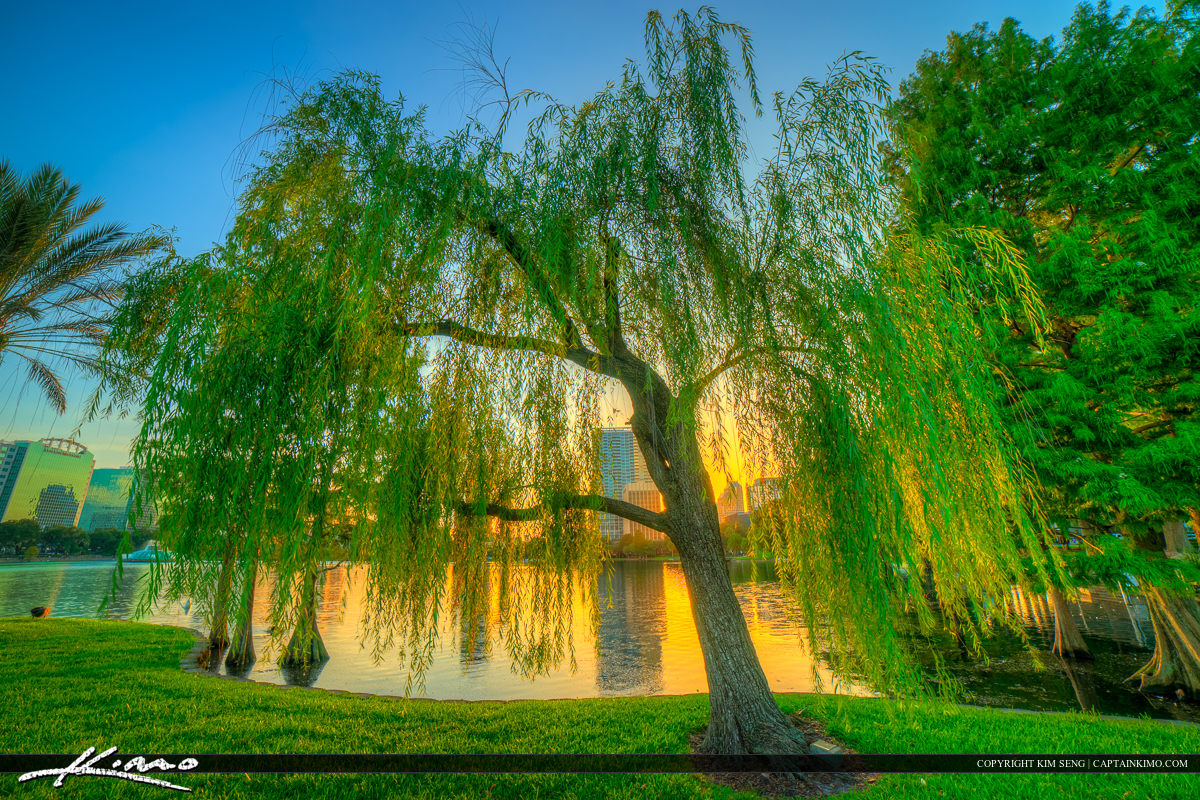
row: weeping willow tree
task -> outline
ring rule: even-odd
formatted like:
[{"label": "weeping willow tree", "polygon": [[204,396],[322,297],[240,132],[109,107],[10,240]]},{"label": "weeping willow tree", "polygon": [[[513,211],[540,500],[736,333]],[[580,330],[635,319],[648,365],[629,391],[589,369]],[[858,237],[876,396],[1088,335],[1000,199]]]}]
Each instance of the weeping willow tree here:
[{"label": "weeping willow tree", "polygon": [[[976,305],[997,302],[1035,326],[1041,313],[1019,260],[997,237],[970,229],[936,241],[904,234],[879,158],[886,84],[873,62],[853,55],[834,63],[828,77],[760,102],[748,32],[706,10],[696,16],[648,17],[645,61],[627,63],[618,79],[578,106],[526,93],[533,117],[523,147],[505,149],[505,133],[479,124],[440,138],[370,75],[351,73],[301,94],[271,128],[271,142],[249,179],[236,226],[220,252],[163,270],[129,306],[169,289],[172,311],[160,316],[135,461],[160,504],[164,542],[184,555],[169,567],[184,584],[216,586],[223,547],[277,575],[271,611],[277,631],[294,629],[304,613],[306,581],[326,558],[328,537],[339,530],[349,562],[367,565],[367,626],[380,649],[397,645],[417,677],[429,663],[453,563],[455,608],[480,621],[487,558],[494,559],[504,647],[530,670],[571,658],[572,593],[593,582],[600,563],[599,511],[666,533],[679,552],[708,679],[711,717],[703,748],[711,752],[803,752],[806,746],[772,699],[726,569],[708,468],[720,469],[734,441],[758,472],[778,476],[779,496],[763,536],[819,650],[831,652],[838,675],[859,674],[887,689],[912,688],[920,679],[897,633],[908,608],[934,625],[921,581],[908,574],[927,562],[941,613],[976,648],[985,622],[1005,612],[989,602],[1023,581],[1022,555],[1046,559],[996,409],[999,389],[983,355]],[[618,387],[628,396],[632,430],[665,509],[654,512],[601,494],[597,436],[601,400]],[[752,175],[742,103],[774,115],[776,147]]]}]

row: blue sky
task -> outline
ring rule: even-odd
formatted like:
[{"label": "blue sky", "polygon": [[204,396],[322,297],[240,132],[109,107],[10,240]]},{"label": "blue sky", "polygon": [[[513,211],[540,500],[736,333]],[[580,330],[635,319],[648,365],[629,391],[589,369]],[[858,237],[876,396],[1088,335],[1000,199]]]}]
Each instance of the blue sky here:
[{"label": "blue sky", "polygon": [[[380,74],[389,93],[403,93],[410,103],[428,106],[431,131],[457,128],[469,108],[461,90],[461,74],[442,43],[456,37],[456,24],[466,20],[495,24],[497,53],[509,59],[509,85],[546,91],[563,101],[579,101],[617,75],[624,59],[641,56],[647,0],[597,3],[534,2],[367,2],[353,0],[334,3],[6,3],[4,48],[0,48],[0,92],[8,109],[0,134],[0,156],[24,173],[49,160],[88,195],[106,198],[103,221],[120,221],[133,231],[156,225],[175,230],[181,254],[198,254],[224,235],[235,214],[239,144],[256,129],[267,107],[270,76],[293,76],[303,85],[351,67]],[[827,64],[849,50],[863,50],[890,67],[893,85],[904,78],[924,51],[941,49],[947,34],[985,20],[993,29],[1011,15],[1033,36],[1055,35],[1068,21],[1076,3],[1057,0],[989,0],[977,2],[846,0],[840,3],[761,1],[714,4],[723,18],[747,25],[753,38],[762,90],[792,89],[804,76],[823,76]],[[65,373],[70,407],[62,417],[52,412],[10,359],[0,362],[0,439],[69,435],[79,423],[82,404],[91,387],[81,377]],[[97,466],[123,466],[136,425],[130,420],[107,420],[84,425],[78,438],[97,454]],[[676,6],[657,6],[667,16]]]}]

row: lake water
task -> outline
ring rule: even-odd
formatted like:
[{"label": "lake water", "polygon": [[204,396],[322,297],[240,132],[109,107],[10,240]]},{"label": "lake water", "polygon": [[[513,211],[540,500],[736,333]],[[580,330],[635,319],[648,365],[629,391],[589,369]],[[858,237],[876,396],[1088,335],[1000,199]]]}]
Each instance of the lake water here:
[{"label": "lake water", "polygon": [[[501,645],[482,629],[453,623],[446,614],[423,686],[411,688],[411,696],[435,699],[480,699],[567,698],[706,692],[702,661],[682,572],[677,562],[614,562],[607,580],[601,579],[600,623],[594,634],[581,598],[573,615],[574,669],[567,661],[543,675],[525,678]],[[1100,588],[1083,592],[1075,608],[1076,618],[1097,660],[1092,664],[1066,666],[1050,654],[1054,618],[1043,597],[1014,593],[1008,600],[1023,619],[1034,650],[1025,649],[1015,635],[1001,634],[987,639],[988,662],[962,657],[949,639],[918,643],[926,658],[936,649],[980,705],[1060,711],[1090,706],[1103,713],[1200,720],[1200,707],[1142,696],[1121,682],[1149,659],[1153,649],[1152,627],[1142,598],[1115,596]],[[318,619],[331,658],[321,669],[302,674],[281,670],[273,661],[262,602],[256,616],[255,644],[259,658],[246,677],[268,683],[302,683],[317,687],[386,694],[404,694],[408,668],[388,649],[376,660],[370,642],[362,643],[359,615],[365,589],[362,573],[336,568],[325,576]],[[768,564],[731,563],[731,577],[771,689],[780,693],[816,690],[812,662]],[[49,606],[56,617],[93,617],[112,584],[112,562],[37,562],[0,565],[0,616],[25,616],[34,606]],[[131,564],[108,614],[129,619],[140,579],[149,565]],[[203,629],[205,621],[174,603],[152,612],[143,621]],[[835,685],[819,658],[816,672],[824,690],[869,695],[871,687],[855,684]]]}]

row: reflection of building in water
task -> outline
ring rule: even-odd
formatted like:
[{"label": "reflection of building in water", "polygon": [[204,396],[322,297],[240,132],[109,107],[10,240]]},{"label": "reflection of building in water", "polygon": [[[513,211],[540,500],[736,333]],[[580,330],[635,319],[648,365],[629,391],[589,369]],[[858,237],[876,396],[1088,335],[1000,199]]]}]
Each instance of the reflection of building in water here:
[{"label": "reflection of building in water", "polygon": [[[481,570],[482,577],[477,576],[469,589],[464,582],[470,580],[469,574],[461,581],[456,574],[451,585],[454,592],[453,602],[459,617],[458,643],[459,647],[459,662],[465,671],[469,666],[488,662],[491,658],[489,635],[489,613],[491,605],[492,572],[490,562],[473,568],[463,567],[468,573]],[[473,596],[467,598],[466,592],[475,592]]]},{"label": "reflection of building in water", "polygon": [[322,623],[327,622],[338,622],[341,618],[344,606],[343,602],[347,588],[347,580],[346,567],[339,565],[323,571],[320,579],[318,591],[319,595],[318,605],[319,609],[318,621]]},{"label": "reflection of building in water", "polygon": [[[600,605],[600,621],[597,633],[598,654],[596,675],[598,693],[602,695],[655,693],[663,690],[662,642],[665,635],[665,591],[662,563],[647,564],[618,564],[611,573],[599,577],[598,594]],[[610,596],[608,578],[611,578],[611,607],[607,607]]]},{"label": "reflection of building in water", "polygon": [[[664,510],[662,499],[657,487],[652,481],[639,481],[626,486],[622,498],[627,502],[645,509],[656,512]],[[640,534],[648,541],[661,541],[665,539],[665,533],[647,527],[631,520],[624,520],[624,535],[635,535]]]},{"label": "reflection of building in water", "polygon": [[794,630],[792,615],[788,613],[785,600],[781,594],[768,594],[761,592],[755,592],[739,598],[748,621],[773,629]]},{"label": "reflection of building in water", "polygon": [[[1115,594],[1103,587],[1080,588],[1077,600],[1068,602],[1083,633],[1147,647],[1154,646],[1153,630],[1145,600],[1139,595],[1129,595],[1122,592]],[[1052,637],[1054,629],[1054,613],[1043,593],[1028,593],[1015,586],[1006,599],[1009,607],[1024,624]]]}]

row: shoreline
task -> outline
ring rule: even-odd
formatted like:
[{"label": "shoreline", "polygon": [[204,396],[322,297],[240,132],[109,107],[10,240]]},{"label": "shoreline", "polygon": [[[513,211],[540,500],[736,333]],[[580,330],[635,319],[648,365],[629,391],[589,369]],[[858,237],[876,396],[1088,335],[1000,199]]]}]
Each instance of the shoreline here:
[{"label": "shoreline", "polygon": [[8,564],[12,563],[27,564],[49,562],[56,563],[73,562],[116,561],[116,556],[92,555],[66,555],[62,556],[46,555],[40,555],[33,559],[26,559],[22,557],[0,557],[0,564]]},{"label": "shoreline", "polygon": [[[688,754],[708,719],[708,695],[509,701],[414,701],[392,696],[335,692],[272,691],[253,681],[198,681],[179,666],[198,639],[194,628],[113,621],[2,619],[0,633],[6,656],[0,660],[0,705],[22,724],[0,726],[0,753],[78,753],[98,744],[120,744],[129,753],[238,754]],[[1108,720],[1082,713],[1015,714],[932,702],[808,694],[777,694],[776,699],[783,713],[820,727],[854,753],[908,756],[923,754],[1153,754],[1157,757],[1200,752],[1200,728],[1167,726],[1140,719]],[[602,773],[528,773],[189,774],[184,782],[198,796],[235,796],[283,800],[312,795],[344,800],[391,798],[525,800],[530,797],[609,797],[619,800],[750,800],[697,774]],[[972,800],[994,796],[1065,800],[1081,797],[1194,798],[1200,784],[1198,775],[1167,772],[1121,773],[888,773],[860,791],[863,800]]]},{"label": "shoreline", "polygon": [[[609,697],[484,699],[442,699],[358,691],[292,684],[280,684],[214,671],[199,664],[200,657],[209,650],[207,640],[202,632],[195,628],[173,625],[161,625],[190,632],[197,640],[192,648],[181,658],[180,667],[185,673],[206,677],[273,687],[280,689],[299,689],[366,698],[378,698],[394,701],[452,704],[518,703],[541,702],[561,703],[585,700],[616,701],[632,698],[670,698],[707,697],[707,693],[638,695]],[[1038,714],[1062,717],[1080,717],[1118,722],[1136,722],[1147,721],[1200,729],[1200,723],[1177,719],[1100,714],[1083,710],[1073,711],[1060,711],[991,706],[960,703],[946,704],[956,708],[1018,714]],[[806,698],[851,697],[863,700],[890,701],[880,694],[862,695],[794,691],[790,692],[772,692],[773,695]],[[913,698],[904,699],[913,702],[923,702]]]}]

